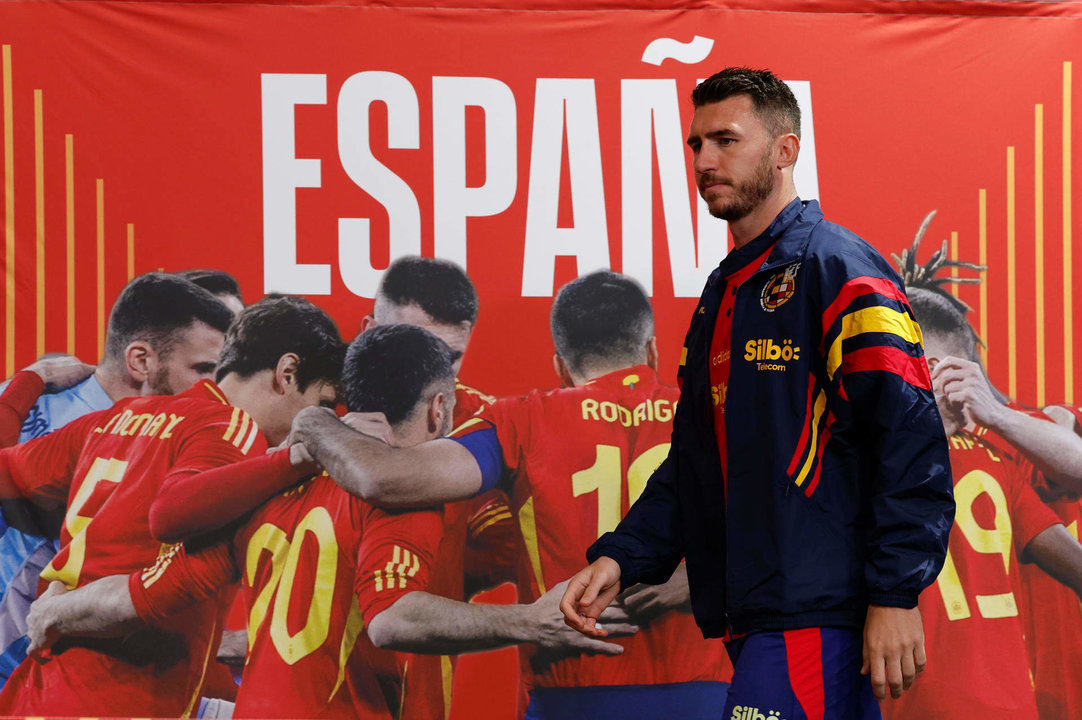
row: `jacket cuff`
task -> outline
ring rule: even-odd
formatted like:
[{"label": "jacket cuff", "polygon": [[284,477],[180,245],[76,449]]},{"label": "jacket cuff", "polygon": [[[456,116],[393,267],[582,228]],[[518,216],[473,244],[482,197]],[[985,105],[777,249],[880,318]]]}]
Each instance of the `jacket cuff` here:
[{"label": "jacket cuff", "polygon": [[868,597],[868,601],[870,605],[911,609],[916,607],[918,603],[918,595],[914,593],[890,592],[871,592]]}]

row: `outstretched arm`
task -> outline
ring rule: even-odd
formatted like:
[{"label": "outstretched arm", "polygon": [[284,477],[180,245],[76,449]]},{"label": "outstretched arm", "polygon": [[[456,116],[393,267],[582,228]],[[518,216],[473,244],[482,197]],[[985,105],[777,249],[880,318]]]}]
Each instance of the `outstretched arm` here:
[{"label": "outstretched arm", "polygon": [[[586,637],[573,631],[563,623],[558,604],[567,586],[566,581],[554,587],[535,602],[527,605],[491,605],[460,602],[419,591],[408,593],[368,622],[367,631],[370,639],[377,647],[410,652],[450,654],[489,650],[520,643],[533,643],[546,652],[587,653],[617,655],[623,652],[622,646]],[[621,613],[613,613],[609,632],[615,636],[632,634],[638,629],[626,623],[626,616]]]},{"label": "outstretched arm", "polygon": [[481,471],[473,455],[459,443],[445,439],[434,440],[410,447],[394,447],[355,430],[324,409],[310,408],[300,411],[294,421],[289,441],[302,444],[315,461],[346,491],[370,503],[383,507],[421,507],[472,498],[482,487]]}]

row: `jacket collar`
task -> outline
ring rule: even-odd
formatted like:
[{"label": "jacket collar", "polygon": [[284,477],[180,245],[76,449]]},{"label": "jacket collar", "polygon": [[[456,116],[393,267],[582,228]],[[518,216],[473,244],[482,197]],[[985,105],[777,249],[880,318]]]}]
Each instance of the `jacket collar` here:
[{"label": "jacket collar", "polygon": [[773,245],[774,247],[760,270],[765,270],[790,262],[792,258],[803,256],[809,240],[811,230],[823,217],[817,200],[803,201],[798,197],[789,203],[760,235],[742,247],[731,252],[720,263],[717,274],[711,277],[731,275],[765,252]]}]

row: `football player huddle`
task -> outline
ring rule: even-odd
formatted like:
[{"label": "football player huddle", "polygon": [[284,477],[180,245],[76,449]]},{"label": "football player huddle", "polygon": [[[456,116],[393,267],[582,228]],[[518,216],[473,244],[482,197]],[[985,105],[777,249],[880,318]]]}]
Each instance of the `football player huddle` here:
[{"label": "football player huddle", "polygon": [[[448,718],[457,654],[521,645],[523,711],[530,717],[564,717],[570,708],[597,717],[633,697],[640,716],[712,717],[723,704],[732,669],[720,640],[703,640],[691,615],[686,574],[680,570],[664,586],[634,586],[602,618],[610,637],[593,639],[567,627],[558,604],[588,545],[617,524],[666,455],[677,391],[659,382],[653,312],[644,290],[634,281],[606,270],[581,277],[562,288],[552,304],[551,327],[561,388],[496,400],[457,379],[478,314],[478,294],[462,268],[446,261],[406,256],[387,268],[371,313],[348,345],[327,313],[300,297],[269,296],[235,313],[221,301],[221,272],[151,273],[131,280],[110,314],[105,356],[95,368],[66,357],[45,358],[12,377],[0,398],[0,418],[9,448],[0,451],[0,496],[4,497],[5,542],[22,551],[22,574],[6,573],[3,608],[9,675],[0,694],[0,715]],[[516,605],[469,603],[474,594],[508,580],[517,585]],[[232,654],[244,656],[236,684],[221,661],[223,633]]]}]

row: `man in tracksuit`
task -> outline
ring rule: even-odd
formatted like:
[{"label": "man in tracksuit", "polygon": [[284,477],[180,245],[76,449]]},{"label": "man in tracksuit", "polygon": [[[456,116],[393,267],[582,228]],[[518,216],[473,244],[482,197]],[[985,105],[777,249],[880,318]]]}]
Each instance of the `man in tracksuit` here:
[{"label": "man in tracksuit", "polygon": [[876,250],[849,231],[824,219],[817,202],[797,198],[792,173],[799,149],[800,112],[792,92],[771,73],[730,67],[699,85],[691,97],[696,108],[688,136],[698,186],[713,215],[728,221],[736,247],[710,276],[687,335],[679,373],[681,391],[669,455],[615,532],[602,536],[586,553],[591,564],[572,578],[562,604],[568,623],[590,635],[605,635],[595,618],[624,587],[665,581],[686,556],[694,613],[705,637],[724,637],[736,669],[723,719],[879,718],[876,697],[899,696],[926,664],[917,595],[936,578],[942,567],[954,511],[947,446],[932,391],[920,333],[898,277]]}]

